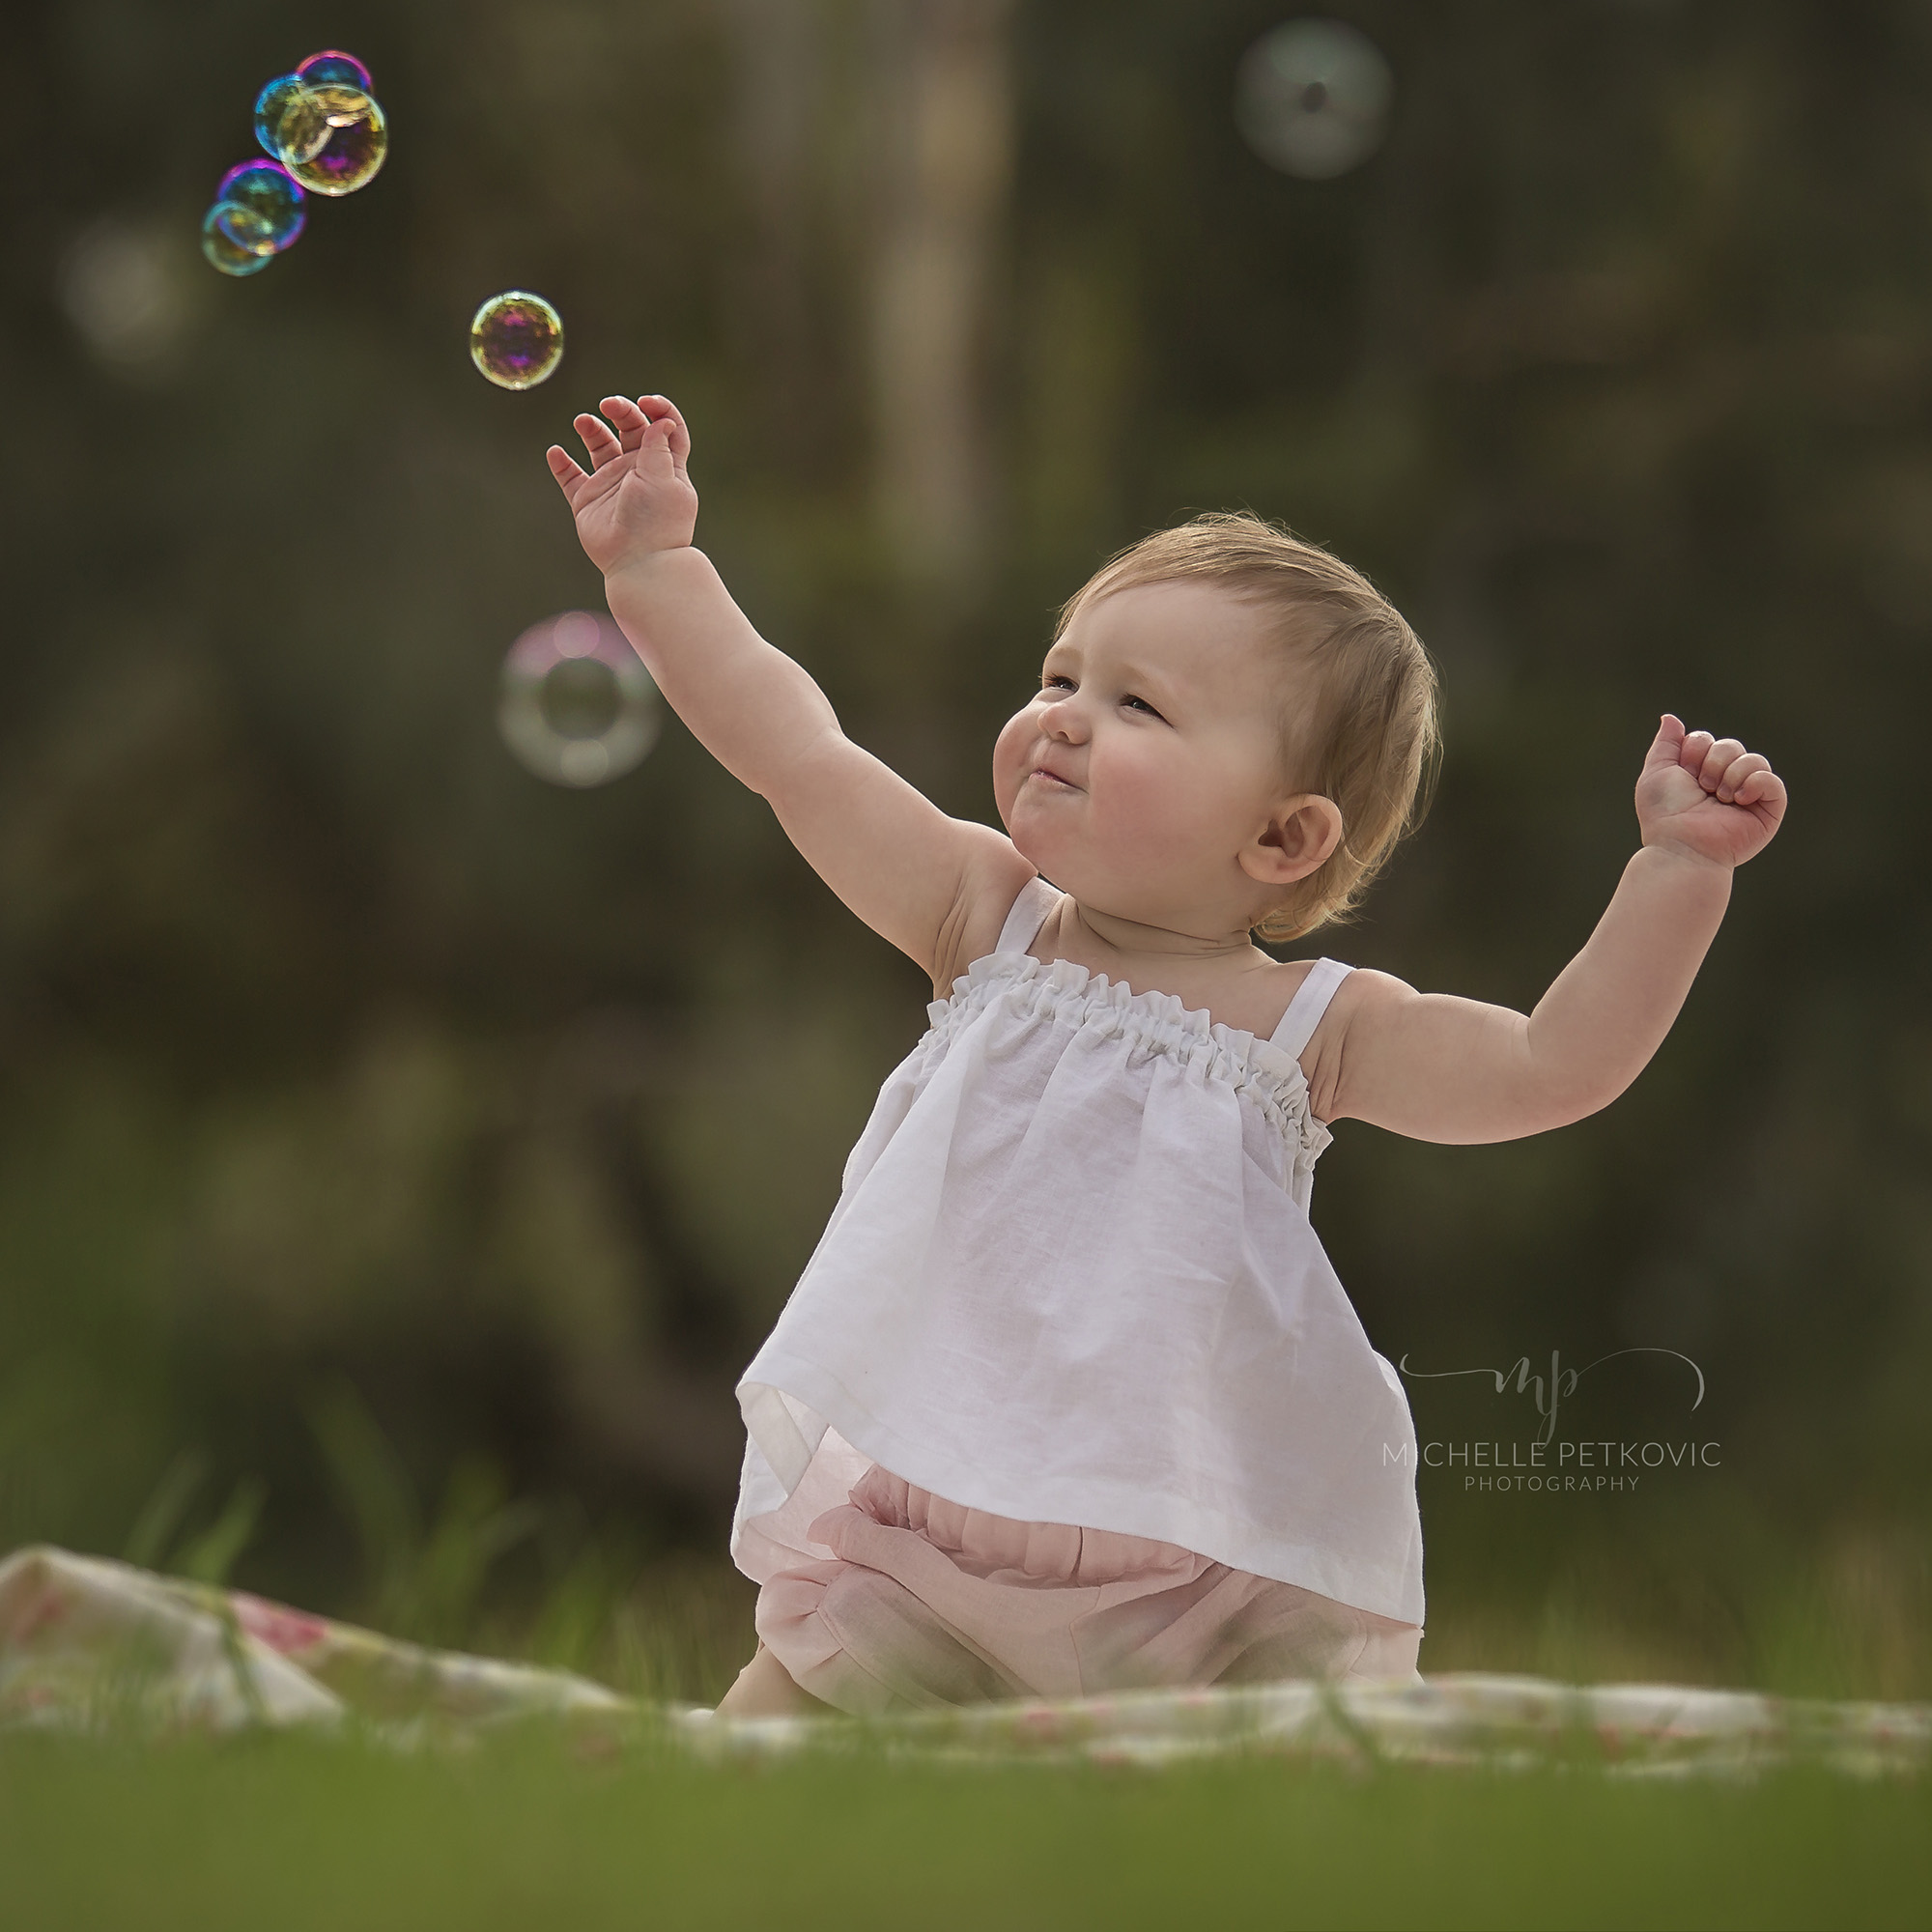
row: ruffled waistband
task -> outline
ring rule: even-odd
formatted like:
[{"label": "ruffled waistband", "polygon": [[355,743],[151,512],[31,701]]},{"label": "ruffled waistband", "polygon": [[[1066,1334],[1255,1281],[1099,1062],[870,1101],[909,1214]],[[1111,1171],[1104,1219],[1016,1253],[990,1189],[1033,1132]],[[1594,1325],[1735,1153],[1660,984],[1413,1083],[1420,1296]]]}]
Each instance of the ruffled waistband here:
[{"label": "ruffled waistband", "polygon": [[1204,1010],[1186,1009],[1178,996],[1154,991],[1141,993],[1065,959],[1043,963],[1023,952],[999,952],[980,958],[954,981],[951,999],[928,1003],[929,1029],[918,1049],[923,1054],[945,1049],[997,1003],[1017,1019],[1041,1021],[1094,1037],[1119,1039],[1131,1051],[1167,1056],[1202,1079],[1225,1084],[1260,1111],[1287,1143],[1296,1171],[1306,1173],[1332,1137],[1327,1126],[1311,1115],[1306,1079],[1296,1060],[1249,1033],[1213,1022]]}]

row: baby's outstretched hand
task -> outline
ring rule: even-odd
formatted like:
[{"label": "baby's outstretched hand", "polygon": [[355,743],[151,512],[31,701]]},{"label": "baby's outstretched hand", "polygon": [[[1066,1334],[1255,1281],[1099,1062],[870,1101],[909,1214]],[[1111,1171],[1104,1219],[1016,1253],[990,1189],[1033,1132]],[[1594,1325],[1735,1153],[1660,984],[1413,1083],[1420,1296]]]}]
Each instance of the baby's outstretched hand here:
[{"label": "baby's outstretched hand", "polygon": [[1634,791],[1643,844],[1673,848],[1708,862],[1735,867],[1753,857],[1776,834],[1786,810],[1787,790],[1763,755],[1747,752],[1736,738],[1716,739],[1707,731],[1689,732],[1675,715],[1663,716]]},{"label": "baby's outstretched hand", "polygon": [[549,466],[572,509],[579,538],[587,555],[607,575],[653,553],[691,545],[698,500],[686,469],[691,439],[680,413],[666,397],[651,395],[639,398],[608,397],[599,405],[605,418],[585,412],[573,419],[592,466],[587,473],[562,447],[553,445],[546,454]]}]

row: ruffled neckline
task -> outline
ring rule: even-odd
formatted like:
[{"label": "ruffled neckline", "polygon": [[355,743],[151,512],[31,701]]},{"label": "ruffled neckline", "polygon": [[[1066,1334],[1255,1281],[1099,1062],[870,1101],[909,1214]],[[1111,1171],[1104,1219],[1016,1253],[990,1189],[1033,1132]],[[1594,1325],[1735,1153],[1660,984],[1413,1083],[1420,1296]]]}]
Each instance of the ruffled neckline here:
[{"label": "ruffled neckline", "polygon": [[1018,1002],[1029,1017],[1045,1017],[1075,1030],[1119,1037],[1147,1051],[1168,1055],[1208,1078],[1221,1079],[1260,1105],[1297,1149],[1297,1165],[1308,1164],[1332,1139],[1328,1129],[1310,1110],[1307,1082],[1297,1060],[1251,1033],[1213,1020],[1206,1010],[1185,1008],[1179,996],[1152,990],[1137,993],[1127,984],[1065,959],[1042,962],[1026,952],[997,952],[976,960],[953,982],[950,999],[928,1003],[928,1043],[950,1039],[999,996]]}]

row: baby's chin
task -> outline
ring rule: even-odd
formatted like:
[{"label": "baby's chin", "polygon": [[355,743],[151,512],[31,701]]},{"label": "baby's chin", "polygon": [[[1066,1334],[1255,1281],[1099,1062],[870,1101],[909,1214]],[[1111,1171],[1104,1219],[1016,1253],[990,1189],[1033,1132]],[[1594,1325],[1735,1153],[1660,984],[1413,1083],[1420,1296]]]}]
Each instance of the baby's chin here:
[{"label": "baby's chin", "polygon": [[1009,822],[1009,834],[1015,850],[1040,872],[1058,881],[1061,859],[1056,850],[1057,841],[1041,837],[1022,819],[1017,828]]},{"label": "baby's chin", "polygon": [[1040,825],[1022,810],[1010,834],[1014,849],[1030,862],[1044,878],[1083,902],[1095,894],[1104,894],[1115,882],[1115,869],[1101,863],[1087,840],[1067,835],[1067,829]]},{"label": "baby's chin", "polygon": [[1053,864],[1065,864],[1076,855],[1081,842],[1064,814],[1056,812],[1053,799],[1029,799],[1024,786],[1001,814],[1015,849],[1043,872]]}]

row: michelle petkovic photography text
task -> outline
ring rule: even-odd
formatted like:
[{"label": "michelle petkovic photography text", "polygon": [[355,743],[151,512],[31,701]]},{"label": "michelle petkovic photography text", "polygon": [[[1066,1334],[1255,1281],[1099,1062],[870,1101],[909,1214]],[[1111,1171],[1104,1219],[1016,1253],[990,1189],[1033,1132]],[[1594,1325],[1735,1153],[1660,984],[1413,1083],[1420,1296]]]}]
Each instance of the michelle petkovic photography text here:
[{"label": "michelle petkovic photography text", "polygon": [[[1721,1441],[1686,1435],[1678,1437],[1604,1435],[1586,1438],[1556,1435],[1559,1414],[1591,1374],[1616,1361],[1633,1367],[1635,1357],[1662,1357],[1681,1366],[1690,1411],[1701,1409],[1708,1388],[1699,1364],[1676,1350],[1639,1346],[1613,1350],[1575,1368],[1565,1364],[1560,1350],[1550,1350],[1546,1373],[1535,1370],[1526,1355],[1506,1367],[1426,1371],[1411,1368],[1406,1353],[1399,1365],[1404,1376],[1420,1381],[1486,1377],[1498,1396],[1527,1398],[1539,1423],[1529,1440],[1439,1439],[1381,1445],[1384,1465],[1462,1472],[1463,1491],[1551,1494],[1634,1492],[1644,1475],[1720,1467]],[[1591,1392],[1608,1391],[1609,1379],[1600,1376]]]}]

